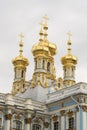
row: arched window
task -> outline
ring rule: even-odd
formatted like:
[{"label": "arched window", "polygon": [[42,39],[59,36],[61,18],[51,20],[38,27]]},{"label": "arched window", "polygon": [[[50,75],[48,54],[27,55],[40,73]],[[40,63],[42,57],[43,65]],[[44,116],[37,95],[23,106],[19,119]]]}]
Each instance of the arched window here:
[{"label": "arched window", "polygon": [[42,65],[44,70],[45,67],[45,61],[43,59],[43,61]]},{"label": "arched window", "polygon": [[50,71],[50,62],[48,62],[47,65],[47,71]]},{"label": "arched window", "polygon": [[54,130],[59,130],[59,122],[57,121],[55,122],[54,123]]},{"label": "arched window", "polygon": [[73,73],[73,69],[72,67],[72,71]]},{"label": "arched window", "polygon": [[37,60],[35,60],[35,69],[37,69]]},{"label": "arched window", "polygon": [[74,128],[74,117],[70,117],[72,118],[69,118],[69,129],[72,128]]},{"label": "arched window", "polygon": [[22,79],[24,75],[24,71],[22,70],[21,75]]},{"label": "arched window", "polygon": [[33,129],[31,130],[41,130],[41,126],[37,124],[33,124]]},{"label": "arched window", "polygon": [[58,86],[59,89],[61,85],[59,81]]},{"label": "arched window", "polygon": [[0,130],[2,130],[2,118],[0,118]]},{"label": "arched window", "polygon": [[16,130],[22,130],[22,122],[18,120],[14,120],[13,123],[13,129]]},{"label": "arched window", "polygon": [[16,68],[15,70],[15,79],[16,77]]},{"label": "arched window", "polygon": [[4,129],[3,128],[3,114],[4,113],[0,112],[0,130]]},{"label": "arched window", "polygon": [[25,84],[23,84],[23,89],[25,86]]},{"label": "arched window", "polygon": [[66,68],[65,70],[65,77],[66,75]]},{"label": "arched window", "polygon": [[74,78],[74,68],[72,68],[72,75]]}]

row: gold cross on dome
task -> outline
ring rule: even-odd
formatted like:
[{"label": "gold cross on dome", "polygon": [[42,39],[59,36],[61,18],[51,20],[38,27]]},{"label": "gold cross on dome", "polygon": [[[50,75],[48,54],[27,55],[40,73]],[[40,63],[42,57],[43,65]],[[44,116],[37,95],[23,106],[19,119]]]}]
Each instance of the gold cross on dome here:
[{"label": "gold cross on dome", "polygon": [[43,19],[44,17],[46,24],[49,19],[47,15],[43,16]]},{"label": "gold cross on dome", "polygon": [[21,42],[24,37],[23,33],[22,33],[19,35],[20,37]]},{"label": "gold cross on dome", "polygon": [[72,35],[70,31],[67,33],[68,37],[69,42],[70,40],[70,38]]},{"label": "gold cross on dome", "polygon": [[19,36],[20,38],[20,42],[19,43],[20,51],[19,49],[20,55],[21,57],[23,50],[23,48],[22,50],[23,46],[23,41],[22,41],[24,37],[24,36],[21,32]]},{"label": "gold cross on dome", "polygon": [[39,23],[41,26],[42,27],[44,25],[42,21]]}]

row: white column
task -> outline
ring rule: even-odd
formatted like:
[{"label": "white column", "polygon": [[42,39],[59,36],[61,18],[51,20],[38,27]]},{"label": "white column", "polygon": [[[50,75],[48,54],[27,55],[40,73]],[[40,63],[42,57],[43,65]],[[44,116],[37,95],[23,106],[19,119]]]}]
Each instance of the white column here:
[{"label": "white column", "polygon": [[26,130],[30,130],[30,124],[27,123],[26,126]]},{"label": "white column", "polygon": [[66,129],[69,129],[69,124],[68,119],[68,115],[66,115]]},{"label": "white column", "polygon": [[6,130],[10,130],[10,120],[6,120]]},{"label": "white column", "polygon": [[[76,130],[80,130],[80,111],[77,111],[76,114]],[[84,128],[84,130],[85,130],[85,129]]]},{"label": "white column", "polygon": [[64,116],[61,116],[61,130],[65,130],[65,123],[64,125],[65,121]]},{"label": "white column", "polygon": [[61,113],[61,130],[65,130],[65,110],[63,110],[59,113]]},{"label": "white column", "polygon": [[51,121],[51,125],[50,123],[51,127],[51,130],[55,129],[54,128],[54,123],[52,118]]},{"label": "white column", "polygon": [[10,130],[11,128],[11,121],[12,115],[10,114],[6,114],[6,130]]},{"label": "white column", "polygon": [[[7,110],[7,114],[5,115],[6,119],[6,130],[10,130],[11,128],[11,119],[12,117],[11,110],[10,108]],[[9,95],[8,96],[9,98]],[[8,100],[8,102],[9,102],[9,101]]]},{"label": "white column", "polygon": [[44,130],[49,130],[49,120],[50,119],[46,118],[44,124]]},{"label": "white column", "polygon": [[28,113],[27,115],[26,122],[26,130],[31,130],[31,114]]},{"label": "white column", "polygon": [[87,129],[86,123],[87,125],[86,121],[87,123],[86,118],[86,112],[83,112],[83,130]]}]

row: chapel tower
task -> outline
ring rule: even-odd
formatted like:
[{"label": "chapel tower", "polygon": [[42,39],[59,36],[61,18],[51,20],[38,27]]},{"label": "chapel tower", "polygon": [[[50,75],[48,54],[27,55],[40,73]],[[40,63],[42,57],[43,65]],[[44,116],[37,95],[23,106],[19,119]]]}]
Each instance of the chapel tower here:
[{"label": "chapel tower", "polygon": [[49,42],[47,38],[48,34],[47,33],[48,27],[47,22],[48,18],[49,17],[45,16],[43,17],[45,21],[44,22],[43,24],[41,21],[40,25],[41,23],[41,27],[39,35],[40,35],[39,43],[34,45],[32,48],[32,52],[34,57],[35,66],[33,75],[32,80],[32,87],[34,87],[38,85],[40,85],[45,88],[46,87],[47,87],[52,83],[50,82],[49,84],[49,80],[51,81],[55,80],[56,76],[54,64],[54,57],[53,57],[56,53],[57,48],[55,44]]},{"label": "chapel tower", "polygon": [[14,66],[14,80],[12,90],[12,94],[14,95],[18,93],[19,92],[24,92],[24,91],[26,88],[25,80],[26,72],[26,68],[29,64],[28,59],[24,57],[22,53],[23,53],[23,48],[22,50],[23,46],[23,39],[24,37],[22,33],[21,32],[20,37],[19,48],[20,46],[19,54],[15,59],[14,58],[12,62]]},{"label": "chapel tower", "polygon": [[76,83],[75,78],[75,72],[77,61],[77,57],[72,55],[71,50],[71,43],[72,45],[70,38],[71,35],[69,31],[68,36],[69,37],[68,40],[67,44],[68,46],[68,52],[66,56],[65,54],[65,56],[61,58],[61,60],[63,67],[63,83],[65,87],[68,87],[75,84]]}]

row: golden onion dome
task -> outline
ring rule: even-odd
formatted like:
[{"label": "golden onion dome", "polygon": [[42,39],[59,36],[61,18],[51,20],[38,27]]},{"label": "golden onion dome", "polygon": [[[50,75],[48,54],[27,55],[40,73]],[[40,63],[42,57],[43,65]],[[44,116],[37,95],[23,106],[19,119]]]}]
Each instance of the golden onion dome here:
[{"label": "golden onion dome", "polygon": [[21,32],[20,37],[21,39],[19,45],[20,48],[19,53],[20,51],[19,56],[17,56],[14,60],[13,58],[12,62],[14,65],[15,67],[16,65],[19,66],[17,65],[22,66],[28,66],[29,64],[29,63],[28,59],[23,56],[22,54],[23,50],[22,51],[23,43],[22,39],[24,36]]},{"label": "golden onion dome", "polygon": [[67,44],[68,45],[68,49],[66,50],[68,50],[68,54],[61,58],[61,61],[63,65],[68,64],[75,64],[73,65],[77,64],[77,59],[78,61],[77,57],[71,54],[71,44],[70,35],[71,37],[70,31],[68,34],[69,38]]},{"label": "golden onion dome", "polygon": [[29,63],[28,59],[24,57],[21,55],[17,56],[14,60],[13,58],[12,62],[15,66],[16,65],[20,64],[20,65],[24,64],[22,65],[28,66],[29,64]]},{"label": "golden onion dome", "polygon": [[33,45],[32,50],[33,55],[34,53],[39,51],[46,52],[50,52],[50,53],[52,56],[56,54],[57,48],[58,47],[54,44],[44,41],[41,42],[37,44]]},{"label": "golden onion dome", "polygon": [[49,52],[49,48],[40,44],[35,44],[34,46],[33,44],[32,51],[33,55],[35,55],[35,53],[43,52],[43,53],[47,52],[48,53]]},{"label": "golden onion dome", "polygon": [[44,46],[40,44],[35,44],[34,46],[33,44],[32,51],[32,52],[41,50],[48,51],[48,47]]},{"label": "golden onion dome", "polygon": [[48,41],[43,41],[43,44],[41,45],[48,47],[51,53],[51,55],[55,55],[57,50],[57,46],[55,44]]},{"label": "golden onion dome", "polygon": [[49,43],[49,49],[50,51],[52,56],[56,54],[57,52],[57,46],[53,43]]},{"label": "golden onion dome", "polygon": [[[54,44],[48,41],[47,36],[48,36],[47,31],[48,30],[47,21],[49,18],[45,15],[43,18],[45,19],[45,23],[43,24],[42,22],[40,23],[41,27],[39,34],[40,36],[39,43],[38,43],[34,45],[33,44],[32,51],[33,55],[37,54],[37,52],[41,52],[39,53],[43,52],[41,53],[47,53],[51,55],[51,56],[55,55],[57,50],[57,46]],[[45,38],[42,38],[43,37]]]},{"label": "golden onion dome", "polygon": [[63,65],[71,63],[69,64],[77,64],[77,60],[78,60],[76,56],[74,56],[71,54],[67,54],[67,55],[61,58],[61,61]]}]

